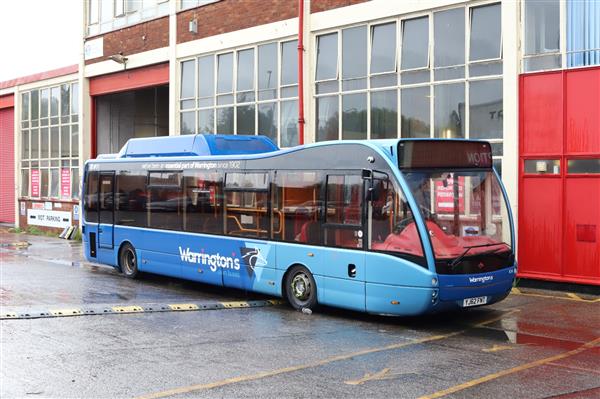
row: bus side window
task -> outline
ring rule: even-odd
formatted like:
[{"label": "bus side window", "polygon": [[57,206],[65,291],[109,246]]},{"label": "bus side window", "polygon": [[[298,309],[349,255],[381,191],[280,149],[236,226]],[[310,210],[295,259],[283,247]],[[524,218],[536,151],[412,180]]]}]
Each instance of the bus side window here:
[{"label": "bus side window", "polygon": [[169,230],[181,230],[183,222],[183,209],[182,205],[183,201],[182,195],[181,182],[182,172],[168,171],[152,172],[148,172],[148,188],[147,217],[148,227]]},{"label": "bus side window", "polygon": [[241,173],[235,172],[226,174],[225,183],[225,203],[227,216],[225,226],[227,234],[237,235],[247,237],[255,237],[266,238],[270,236],[270,218],[268,213],[269,191],[269,173],[262,172],[255,172]]},{"label": "bus side window", "polygon": [[363,196],[363,181],[361,176],[357,174],[352,174],[348,175],[327,175],[327,199],[325,217],[325,245],[350,248],[363,248],[363,233],[362,218]]},{"label": "bus side window", "polygon": [[187,231],[200,233],[219,234],[223,234],[223,213],[222,208],[223,198],[222,183],[223,179],[221,173],[204,171],[189,170],[184,172],[184,230]]},{"label": "bus side window", "polygon": [[86,176],[84,204],[84,214],[86,222],[94,223],[98,223],[98,199],[97,195],[98,187],[98,171],[88,171]]},{"label": "bus side window", "polygon": [[321,199],[322,173],[317,171],[294,171],[282,170],[277,172],[275,179],[274,197],[272,213],[273,223],[273,238],[284,241],[305,243],[315,245],[322,245],[322,203]]},{"label": "bus side window", "polygon": [[141,227],[146,227],[146,215],[147,197],[145,188],[146,184],[146,175],[144,171],[126,170],[120,170],[116,176],[116,183],[115,220],[115,224],[121,225]]}]

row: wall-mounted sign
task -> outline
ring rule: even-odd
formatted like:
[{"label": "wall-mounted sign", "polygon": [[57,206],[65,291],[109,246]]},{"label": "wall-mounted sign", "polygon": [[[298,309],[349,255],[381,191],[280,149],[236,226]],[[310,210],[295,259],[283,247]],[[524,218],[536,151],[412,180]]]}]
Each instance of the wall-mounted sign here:
[{"label": "wall-mounted sign", "polygon": [[71,225],[71,213],[62,211],[43,210],[31,209],[27,209],[27,221],[29,225],[35,225],[49,227],[65,228]]},{"label": "wall-mounted sign", "polygon": [[32,169],[31,172],[31,196],[34,197],[39,197],[40,195],[40,170],[38,169]]},{"label": "wall-mounted sign", "polygon": [[24,202],[20,202],[20,214],[21,216],[25,216],[26,214],[26,203]]},{"label": "wall-mounted sign", "polygon": [[104,56],[103,49],[103,37],[95,39],[86,41],[84,47],[84,60],[88,60]]},{"label": "wall-mounted sign", "polygon": [[45,209],[45,207],[44,203],[40,202],[34,202],[31,204],[31,208],[34,209],[40,210],[41,209]]},{"label": "wall-mounted sign", "polygon": [[79,215],[80,209],[79,205],[74,205],[73,208],[73,216],[74,220],[79,220]]},{"label": "wall-mounted sign", "polygon": [[71,196],[71,172],[69,168],[62,168],[61,171],[61,194],[62,198],[70,198]]}]

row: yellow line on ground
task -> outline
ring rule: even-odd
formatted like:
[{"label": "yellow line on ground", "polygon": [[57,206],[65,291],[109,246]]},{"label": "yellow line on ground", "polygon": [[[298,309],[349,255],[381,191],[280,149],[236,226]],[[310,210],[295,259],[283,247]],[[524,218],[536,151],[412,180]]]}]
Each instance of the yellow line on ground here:
[{"label": "yellow line on ground", "polygon": [[384,379],[389,373],[391,369],[389,368],[384,368],[384,369],[378,372],[372,374],[370,373],[365,374],[362,378],[355,380],[351,380],[345,381],[345,384],[352,385],[361,385],[368,381],[379,380]]},{"label": "yellow line on ground", "polygon": [[545,358],[508,369],[503,370],[499,372],[493,373],[480,378],[476,379],[436,392],[432,394],[420,397],[419,399],[433,399],[438,398],[461,391],[468,388],[508,375],[559,360],[578,354],[599,344],[600,344],[600,337],[599,337],[580,346],[579,348],[553,356]]},{"label": "yellow line on ground", "polygon": [[[406,347],[440,340],[461,334],[466,330],[462,330],[442,335],[437,335],[405,342],[393,344],[387,346],[372,348],[331,357],[310,363],[257,373],[252,375],[240,376],[204,384],[197,384],[163,391],[140,396],[135,399],[155,399],[168,397],[181,394],[216,388],[242,382],[252,381],[274,376],[326,365],[331,363],[350,359],[352,358]],[[472,327],[480,327],[484,325],[492,323],[506,316],[520,310],[518,309],[512,309],[502,315],[496,317],[473,325]]]},{"label": "yellow line on ground", "polygon": [[517,288],[512,288],[511,293],[515,295],[537,297],[555,299],[559,299],[566,300],[583,302],[590,303],[600,302],[600,298],[592,299],[585,299],[575,294],[571,293],[567,293],[566,296],[558,296],[541,294],[531,293],[525,293],[521,291]]}]

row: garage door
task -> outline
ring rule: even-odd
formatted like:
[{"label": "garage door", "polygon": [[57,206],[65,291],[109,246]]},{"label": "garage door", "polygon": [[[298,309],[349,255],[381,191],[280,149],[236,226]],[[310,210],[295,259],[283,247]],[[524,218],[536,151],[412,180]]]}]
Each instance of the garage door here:
[{"label": "garage door", "polygon": [[14,195],[15,191],[14,164],[14,108],[0,109],[0,222],[14,224],[15,222],[15,199]]}]

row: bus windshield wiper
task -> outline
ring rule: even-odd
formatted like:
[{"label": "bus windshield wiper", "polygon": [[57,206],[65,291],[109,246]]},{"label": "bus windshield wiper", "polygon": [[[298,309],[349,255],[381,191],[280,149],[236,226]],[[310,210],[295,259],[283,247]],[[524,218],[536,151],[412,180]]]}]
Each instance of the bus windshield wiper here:
[{"label": "bus windshield wiper", "polygon": [[454,269],[464,258],[471,249],[476,248],[490,247],[491,246],[505,245],[509,248],[512,248],[511,247],[508,243],[504,242],[500,242],[496,243],[493,243],[477,245],[470,246],[464,247],[465,251],[458,257],[450,263],[451,270],[452,269]]}]

